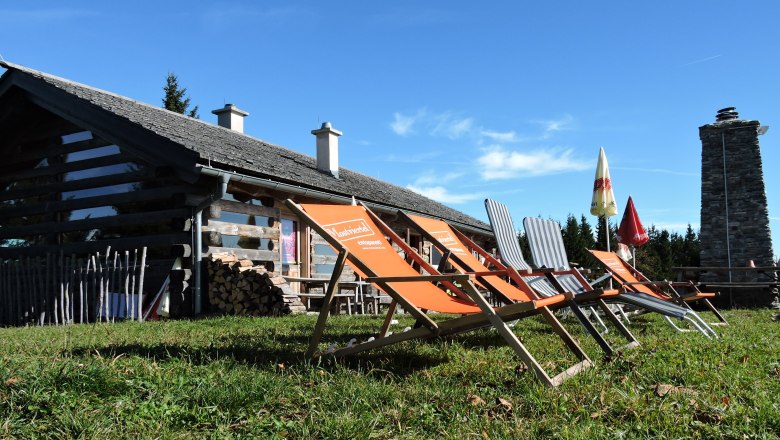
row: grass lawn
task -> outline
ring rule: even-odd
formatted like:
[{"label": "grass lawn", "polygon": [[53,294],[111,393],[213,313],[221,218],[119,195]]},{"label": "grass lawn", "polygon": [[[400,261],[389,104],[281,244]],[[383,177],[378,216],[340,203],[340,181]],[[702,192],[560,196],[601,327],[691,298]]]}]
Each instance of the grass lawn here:
[{"label": "grass lawn", "polygon": [[[674,332],[662,319],[652,315],[634,318],[630,327],[643,346],[606,360],[574,321],[563,321],[596,362],[597,366],[553,389],[543,388],[523,366],[494,331],[482,331],[428,342],[408,342],[339,360],[327,358],[309,364],[302,355],[317,317],[253,318],[222,317],[192,321],[78,325],[64,327],[0,329],[0,438],[124,438],[131,437],[154,438],[494,438],[564,437],[571,438],[661,437],[678,438],[780,438],[780,326],[771,310],[726,311],[730,326],[716,328],[722,338],[709,341],[699,334]],[[541,320],[525,319],[514,328],[541,364],[559,371],[574,361]],[[365,338],[378,328],[382,318],[339,316],[331,319],[324,341],[347,341],[354,336]],[[401,328],[412,323],[401,317]]]}]

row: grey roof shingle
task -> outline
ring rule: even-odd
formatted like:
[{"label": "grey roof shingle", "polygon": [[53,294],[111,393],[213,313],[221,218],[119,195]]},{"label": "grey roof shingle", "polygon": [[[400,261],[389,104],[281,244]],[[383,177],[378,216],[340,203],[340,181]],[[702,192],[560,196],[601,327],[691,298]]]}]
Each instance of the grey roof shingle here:
[{"label": "grey roof shingle", "polygon": [[243,134],[122,96],[18,65],[0,62],[8,71],[17,71],[87,102],[130,123],[141,127],[173,143],[196,153],[200,164],[290,183],[375,203],[390,207],[420,212],[479,230],[491,235],[489,225],[463,213],[409,190],[341,167],[338,179],[318,171],[313,157]]}]

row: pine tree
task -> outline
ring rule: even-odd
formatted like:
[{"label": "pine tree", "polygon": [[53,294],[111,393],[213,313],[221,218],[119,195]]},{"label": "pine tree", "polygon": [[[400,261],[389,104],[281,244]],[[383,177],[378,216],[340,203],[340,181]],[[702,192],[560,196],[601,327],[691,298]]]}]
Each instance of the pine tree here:
[{"label": "pine tree", "polygon": [[580,221],[580,237],[582,241],[583,247],[587,249],[595,249],[595,242],[593,230],[587,219],[586,215],[582,215]]},{"label": "pine tree", "polygon": [[177,77],[174,73],[169,72],[166,80],[166,84],[164,88],[165,96],[162,101],[165,109],[186,115],[195,118],[199,118],[197,106],[188,111],[190,104],[190,97],[185,97],[187,90],[186,88],[180,88]]}]

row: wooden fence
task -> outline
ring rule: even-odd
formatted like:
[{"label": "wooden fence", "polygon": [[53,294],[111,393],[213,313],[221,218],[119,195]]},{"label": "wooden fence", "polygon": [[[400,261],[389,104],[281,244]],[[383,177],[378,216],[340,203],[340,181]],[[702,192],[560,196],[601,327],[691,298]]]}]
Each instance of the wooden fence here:
[{"label": "wooden fence", "polygon": [[44,257],[29,257],[0,260],[0,326],[47,325],[61,325],[73,323],[112,322],[118,319],[132,319],[142,321],[143,289],[147,247],[140,250],[126,251],[112,251],[109,247],[104,254],[98,253],[85,256],[48,254]]}]

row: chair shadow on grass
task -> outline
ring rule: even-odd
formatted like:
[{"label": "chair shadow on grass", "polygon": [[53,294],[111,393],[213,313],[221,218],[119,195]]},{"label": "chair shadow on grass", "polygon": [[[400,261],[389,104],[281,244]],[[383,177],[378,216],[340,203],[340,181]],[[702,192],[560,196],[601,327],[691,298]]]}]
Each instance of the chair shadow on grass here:
[{"label": "chair shadow on grass", "polygon": [[[263,370],[275,370],[281,363],[287,368],[306,365],[311,363],[330,372],[342,368],[364,370],[368,367],[375,367],[399,377],[404,377],[414,373],[449,361],[449,356],[441,350],[417,350],[419,345],[435,343],[435,339],[428,341],[408,341],[394,346],[372,350],[341,358],[326,355],[316,359],[307,359],[305,353],[309,340],[309,336],[287,336],[274,339],[251,335],[226,335],[215,340],[213,344],[194,345],[184,344],[145,344],[135,343],[111,345],[100,347],[77,347],[69,351],[74,357],[86,357],[98,355],[110,359],[121,356],[145,358],[159,362],[174,360],[180,360],[193,365],[204,366],[227,359],[246,366]],[[334,335],[329,342],[338,342],[340,346],[346,345],[350,338]],[[364,341],[371,335],[362,335]]]}]

